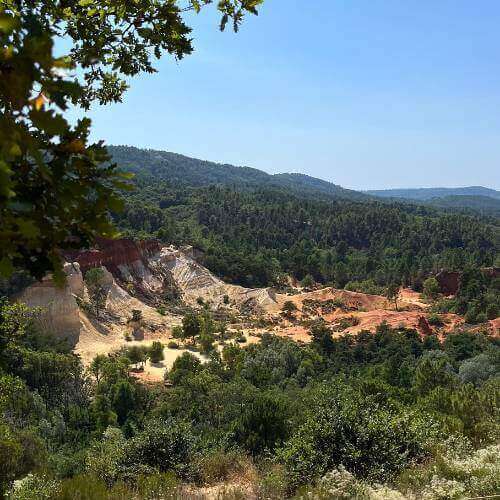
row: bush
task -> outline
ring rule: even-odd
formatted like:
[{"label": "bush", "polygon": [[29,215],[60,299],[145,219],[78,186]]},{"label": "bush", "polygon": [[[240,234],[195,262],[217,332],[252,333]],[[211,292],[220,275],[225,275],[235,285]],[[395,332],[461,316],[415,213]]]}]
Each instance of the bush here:
[{"label": "bush", "polygon": [[195,446],[195,438],[190,425],[184,422],[172,419],[165,420],[154,420],[146,422],[144,430],[126,442],[124,446],[124,455],[122,466],[132,471],[139,470],[145,466],[150,467],[151,471],[155,470],[161,472],[171,471],[183,477],[187,477]]},{"label": "bush", "polygon": [[128,486],[121,482],[115,483],[112,487],[108,487],[101,479],[91,475],[79,475],[61,482],[59,492],[52,498],[55,500],[72,500],[76,499],[83,500],[116,500],[134,497],[134,491]]},{"label": "bush", "polygon": [[173,338],[182,340],[183,339],[185,338],[184,333],[182,326],[178,325],[177,325],[173,327],[171,333]]},{"label": "bush", "polygon": [[460,365],[458,374],[462,383],[471,383],[478,386],[490,378],[500,373],[500,360],[496,350],[489,353],[483,353],[466,360]]},{"label": "bush", "polygon": [[430,277],[423,282],[423,294],[426,298],[431,299],[433,300],[437,298],[440,292],[440,286],[438,282],[435,277]]},{"label": "bush", "polygon": [[354,475],[378,481],[385,481],[392,477],[413,461],[424,457],[424,438],[432,427],[428,419],[402,411],[397,411],[380,405],[377,401],[377,396],[365,396],[346,386],[336,384],[335,388],[329,385],[321,386],[314,395],[310,405],[310,411],[305,422],[279,452],[279,457],[287,469],[292,487],[310,483],[316,478],[341,465]]},{"label": "bush", "polygon": [[156,473],[154,474],[138,476],[136,489],[139,496],[140,500],[177,500],[181,497],[180,486],[180,482],[173,473]]},{"label": "bush", "polygon": [[209,485],[229,480],[236,475],[240,477],[250,469],[252,465],[248,457],[240,452],[234,451],[214,450],[205,453],[198,458],[195,464],[200,483],[204,485]]},{"label": "bush", "polygon": [[50,500],[56,497],[60,489],[60,482],[41,475],[29,474],[20,480],[15,481],[11,489],[7,495],[7,500]]},{"label": "bush", "polygon": [[346,284],[344,288],[346,290],[368,294],[377,295],[384,295],[385,292],[385,288],[376,284],[373,280],[369,279],[361,281],[351,281]]},{"label": "bush", "polygon": [[213,336],[210,334],[201,334],[199,338],[200,352],[204,354],[207,354],[211,352],[215,349]]},{"label": "bush", "polygon": [[201,364],[200,360],[196,357],[188,352],[185,352],[175,360],[173,364],[172,369],[168,372],[166,372],[165,377],[171,380],[175,384],[181,381],[185,377],[190,374],[196,373],[199,371]]},{"label": "bush", "polygon": [[173,341],[169,341],[167,345],[168,348],[171,349],[179,349],[179,344],[177,342]]},{"label": "bush", "polygon": [[301,281],[301,286],[306,289],[311,288],[315,285],[315,281],[313,277],[309,274],[307,274]]},{"label": "bush", "polygon": [[149,356],[151,363],[158,363],[164,359],[163,349],[164,347],[162,343],[158,341],[154,341],[149,349]]},{"label": "bush", "polygon": [[247,342],[247,338],[243,335],[238,335],[240,336],[237,336],[235,340],[236,340],[237,343],[245,343]]},{"label": "bush", "polygon": [[436,313],[430,313],[427,319],[429,324],[433,326],[441,326],[444,324],[440,316]]},{"label": "bush", "polygon": [[100,313],[106,306],[107,294],[107,287],[105,283],[105,274],[103,268],[92,268],[87,271],[84,278],[87,289],[92,310],[95,316],[99,317]]},{"label": "bush", "polygon": [[293,302],[289,300],[287,302],[286,300],[282,307],[282,311],[286,314],[290,315],[291,314],[297,310],[297,307],[294,302]]},{"label": "bush", "polygon": [[288,411],[284,400],[278,394],[271,392],[259,392],[245,406],[234,424],[234,432],[236,441],[253,454],[262,452],[264,449],[272,450],[286,438],[288,431]]}]

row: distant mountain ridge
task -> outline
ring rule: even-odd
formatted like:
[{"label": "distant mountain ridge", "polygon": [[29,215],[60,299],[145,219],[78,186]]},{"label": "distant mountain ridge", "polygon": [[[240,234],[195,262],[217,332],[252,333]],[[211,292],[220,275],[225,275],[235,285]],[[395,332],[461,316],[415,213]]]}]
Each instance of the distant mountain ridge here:
[{"label": "distant mountain ridge", "polygon": [[500,191],[480,186],[468,186],[470,187],[448,188],[419,188],[397,189],[371,190],[363,191],[366,193],[374,196],[388,198],[401,198],[422,201],[427,201],[435,198],[439,198],[451,196],[477,196],[493,198],[500,200]]},{"label": "distant mountain ridge", "polygon": [[430,188],[357,191],[344,188],[336,184],[300,173],[288,173],[270,174],[251,167],[242,167],[202,160],[175,153],[150,149],[142,149],[130,146],[109,146],[108,149],[116,163],[124,170],[135,173],[138,182],[167,182],[174,186],[192,187],[196,188],[217,185],[238,189],[276,189],[288,191],[296,195],[310,198],[337,199],[364,202],[374,201],[397,202],[428,205],[438,208],[451,209],[468,209],[492,215],[500,215],[500,191],[479,186],[456,188]]},{"label": "distant mountain ridge", "polygon": [[353,190],[346,189],[333,183],[298,173],[269,174],[260,170],[249,167],[240,167],[196,159],[175,153],[124,146],[108,146],[108,150],[117,164],[123,169],[135,173],[138,180],[154,178],[159,181],[166,181],[176,184],[192,187],[200,187],[212,185],[221,185],[240,188],[274,188],[290,190],[297,194],[363,201],[373,199],[369,195]]}]

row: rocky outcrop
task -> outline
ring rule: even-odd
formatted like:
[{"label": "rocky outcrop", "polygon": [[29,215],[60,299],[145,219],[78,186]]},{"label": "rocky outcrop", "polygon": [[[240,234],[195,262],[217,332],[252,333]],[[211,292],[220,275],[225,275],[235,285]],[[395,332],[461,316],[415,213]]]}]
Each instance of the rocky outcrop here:
[{"label": "rocky outcrop", "polygon": [[[452,271],[442,270],[434,276],[439,284],[441,293],[445,295],[456,295],[460,287],[462,273],[457,271]],[[482,268],[481,271],[483,275],[489,278],[500,278],[500,268],[496,267],[488,267],[486,268]]]},{"label": "rocky outcrop", "polygon": [[454,295],[457,293],[460,286],[460,281],[461,275],[459,272],[442,270],[435,277],[439,284],[441,293],[445,295]]},{"label": "rocky outcrop", "polygon": [[75,345],[79,338],[81,328],[77,298],[84,298],[84,286],[82,274],[78,263],[68,263],[63,267],[67,278],[65,286],[57,286],[50,276],[27,287],[15,300],[22,302],[31,307],[40,309],[38,320],[41,330],[58,338],[67,340],[71,345]]},{"label": "rocky outcrop", "polygon": [[432,335],[434,332],[425,316],[420,316],[418,319],[417,328],[420,333],[425,336]]},{"label": "rocky outcrop", "polygon": [[149,266],[157,276],[162,272],[169,273],[173,281],[181,292],[185,302],[195,305],[199,297],[216,309],[220,305],[233,306],[237,309],[243,308],[246,312],[259,312],[276,300],[271,288],[255,289],[250,289],[235,285],[227,284],[215,276],[193,258],[193,253],[189,250],[185,253],[185,249],[179,250],[171,246],[162,248],[160,252],[149,259]]},{"label": "rocky outcrop", "polygon": [[146,266],[148,257],[160,251],[161,246],[159,242],[154,240],[136,241],[128,239],[116,239],[114,240],[98,238],[96,248],[88,250],[68,252],[64,255],[68,261],[77,262],[83,274],[89,269],[96,267],[106,267],[115,277],[120,278],[120,267],[133,265],[139,262]]}]

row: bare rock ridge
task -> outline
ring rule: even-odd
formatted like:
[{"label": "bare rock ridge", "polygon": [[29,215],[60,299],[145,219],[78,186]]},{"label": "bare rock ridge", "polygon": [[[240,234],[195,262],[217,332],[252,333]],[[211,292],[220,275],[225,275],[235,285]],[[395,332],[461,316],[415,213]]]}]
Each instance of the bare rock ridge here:
[{"label": "bare rock ridge", "polygon": [[[457,271],[453,271],[441,270],[435,277],[440,287],[440,291],[445,295],[455,295],[458,291],[460,287],[461,279],[461,273]],[[481,268],[482,273],[486,276],[495,278],[500,277],[500,268],[496,267],[490,267],[486,268]]]},{"label": "bare rock ridge", "polygon": [[77,299],[84,297],[84,287],[83,278],[79,264],[75,262],[65,264],[64,269],[67,278],[65,287],[59,287],[55,285],[51,277],[49,276],[25,289],[17,299],[21,302],[26,303],[29,307],[40,308],[39,321],[44,331],[48,331],[62,339],[67,339],[72,345],[78,341],[81,327]]},{"label": "bare rock ridge", "polygon": [[[65,287],[57,287],[50,276],[26,288],[17,298],[31,307],[40,307],[40,322],[44,330],[59,338],[66,338],[83,359],[90,360],[96,353],[116,351],[128,339],[151,341],[155,338],[169,339],[173,326],[181,323],[179,304],[196,307],[202,302],[217,310],[241,318],[243,329],[247,317],[265,318],[272,326],[264,330],[306,342],[310,340],[307,328],[299,322],[321,317],[343,333],[356,334],[363,330],[372,331],[383,321],[394,327],[402,324],[418,330],[421,335],[431,335],[434,330],[426,319],[428,304],[423,303],[419,293],[407,289],[401,290],[400,301],[403,310],[397,311],[384,297],[328,288],[311,291],[301,291],[294,295],[278,294],[272,288],[250,289],[223,282],[197,261],[196,250],[191,247],[162,246],[158,241],[139,242],[126,239],[111,240],[99,240],[95,249],[67,253],[65,268],[67,279]],[[104,285],[106,289],[106,304],[99,317],[88,313],[89,295],[85,285],[84,275],[89,269],[98,267],[104,270]],[[460,285],[460,273],[442,271],[436,277],[443,292],[448,295],[456,293]],[[297,308],[295,321],[282,317],[283,305],[291,300]],[[144,329],[131,331],[131,316],[134,309],[141,312]],[[448,314],[446,327],[449,331],[463,319]],[[499,268],[489,268],[482,271],[494,276],[500,275]],[[493,332],[498,332],[498,325],[492,323]],[[172,291],[181,302],[168,303],[175,300]]]},{"label": "bare rock ridge", "polygon": [[[97,248],[78,252],[68,252],[65,256],[68,261],[64,269],[68,279],[65,286],[57,287],[50,276],[28,287],[17,298],[31,307],[39,307],[41,311],[40,322],[45,330],[60,338],[66,338],[74,347],[83,337],[103,335],[109,340],[117,336],[124,336],[133,309],[140,310],[150,331],[164,332],[169,330],[173,324],[179,323],[180,317],[160,315],[155,309],[166,290],[173,286],[180,291],[182,300],[187,304],[195,305],[200,298],[216,307],[223,303],[238,310],[244,306],[257,311],[275,303],[274,292],[269,289],[249,289],[225,283],[193,259],[195,252],[190,246],[179,249],[172,247],[163,247],[156,241],[138,242],[126,239],[113,240],[99,240]],[[84,281],[85,272],[94,267],[103,268],[107,293],[106,306],[100,322],[93,321],[79,305],[89,300]]]}]

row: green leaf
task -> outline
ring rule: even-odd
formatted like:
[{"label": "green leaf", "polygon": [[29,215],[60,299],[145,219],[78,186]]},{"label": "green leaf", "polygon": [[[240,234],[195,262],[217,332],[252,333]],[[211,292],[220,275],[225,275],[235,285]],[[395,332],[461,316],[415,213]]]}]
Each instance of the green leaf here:
[{"label": "green leaf", "polygon": [[34,125],[48,134],[53,135],[61,135],[65,133],[69,128],[67,121],[59,114],[54,115],[53,111],[35,110],[30,111],[30,117]]},{"label": "green leaf", "polygon": [[9,34],[20,25],[20,21],[18,17],[16,17],[6,14],[0,14],[0,31],[5,32],[3,33]]},{"label": "green leaf", "polygon": [[5,257],[0,260],[0,275],[5,277],[8,278],[12,275],[14,271],[14,267],[11,261],[8,257]]},{"label": "green leaf", "polygon": [[30,239],[33,239],[40,235],[40,230],[36,226],[34,222],[30,220],[21,219],[17,219],[16,222],[19,227],[21,234]]}]

